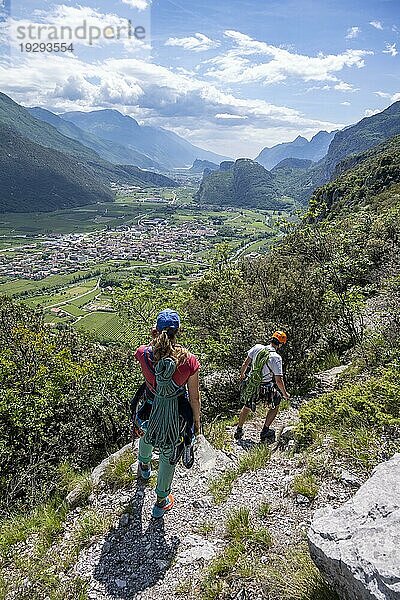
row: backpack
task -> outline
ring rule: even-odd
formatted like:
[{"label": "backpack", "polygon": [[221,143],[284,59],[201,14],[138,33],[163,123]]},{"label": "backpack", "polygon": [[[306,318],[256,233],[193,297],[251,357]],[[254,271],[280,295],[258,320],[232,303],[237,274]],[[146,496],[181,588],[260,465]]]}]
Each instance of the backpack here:
[{"label": "backpack", "polygon": [[264,366],[268,366],[268,361],[270,357],[270,351],[265,347],[259,351],[253,361],[251,370],[248,376],[244,382],[241,390],[243,399],[245,404],[251,405],[253,412],[255,409],[255,405],[259,392],[260,387],[263,381],[263,370]]},{"label": "backpack", "polygon": [[153,362],[153,354],[151,349],[146,348],[144,356],[147,367],[153,372],[156,380],[156,388],[150,388],[146,382],[141,385],[133,400],[131,405],[133,421],[133,438],[144,437],[144,441],[161,451],[172,451],[171,464],[176,464],[182,456],[184,464],[188,469],[192,466],[194,459],[192,448],[194,436],[193,412],[188,400],[185,388],[177,385],[172,378],[176,370],[176,362],[171,358],[166,357],[160,360],[154,369]]}]

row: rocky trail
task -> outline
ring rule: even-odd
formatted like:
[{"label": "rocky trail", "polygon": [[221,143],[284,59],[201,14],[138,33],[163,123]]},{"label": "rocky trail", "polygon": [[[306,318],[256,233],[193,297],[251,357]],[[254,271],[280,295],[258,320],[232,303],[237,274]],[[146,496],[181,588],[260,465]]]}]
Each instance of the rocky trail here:
[{"label": "rocky trail", "polygon": [[[151,509],[155,498],[152,486],[137,480],[124,489],[110,490],[102,481],[102,468],[95,473],[99,485],[89,498],[89,507],[111,524],[106,533],[90,539],[79,555],[70,576],[78,576],[88,583],[88,597],[92,600],[127,600],[131,599],[152,600],[169,597],[199,598],[205,570],[227,545],[225,523],[232,511],[241,507],[249,509],[255,526],[268,527],[272,540],[270,552],[277,555],[303,541],[315,510],[328,504],[334,507],[341,505],[352,496],[361,483],[357,475],[348,471],[345,464],[336,464],[335,469],[326,474],[323,454],[317,466],[323,471],[323,481],[314,500],[293,490],[293,480],[305,470],[301,455],[294,453],[291,429],[298,417],[298,408],[283,409],[274,424],[278,439],[271,449],[271,457],[263,468],[244,470],[235,479],[225,501],[217,504],[209,489],[210,481],[231,472],[250,449],[259,445],[259,435],[263,422],[262,414],[245,424],[245,436],[238,444],[233,437],[234,427],[226,428],[231,440],[229,450],[216,450],[204,439],[199,446],[194,467],[188,471],[181,464],[177,468],[173,488],[176,507],[161,520],[151,519]],[[253,581],[246,591],[240,582],[232,582],[228,598],[268,598],[263,592],[262,583]],[[329,388],[341,368],[324,373],[319,379],[321,388]],[[72,530],[83,509],[78,507],[69,513],[64,531]],[[117,456],[133,452],[128,446]],[[269,560],[267,554],[261,557],[261,563]]]}]

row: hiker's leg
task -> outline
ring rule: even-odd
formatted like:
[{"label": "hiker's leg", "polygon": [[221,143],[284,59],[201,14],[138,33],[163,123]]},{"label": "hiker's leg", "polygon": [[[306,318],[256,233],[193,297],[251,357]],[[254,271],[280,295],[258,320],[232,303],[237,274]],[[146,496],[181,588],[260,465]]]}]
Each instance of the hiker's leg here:
[{"label": "hiker's leg", "polygon": [[267,413],[264,426],[265,429],[268,429],[276,417],[279,409],[279,406],[278,406],[274,408],[270,408]]},{"label": "hiker's leg", "polygon": [[249,407],[245,406],[244,405],[240,413],[239,418],[238,426],[241,427],[242,427],[246,420],[251,410]]},{"label": "hiker's leg", "polygon": [[170,494],[171,490],[171,486],[174,474],[175,469],[175,465],[170,465],[170,459],[172,455],[172,451],[165,451],[159,453],[159,467],[158,472],[156,492],[158,501],[165,498]]},{"label": "hiker's leg", "polygon": [[150,463],[152,458],[153,446],[149,444],[147,444],[144,440],[144,436],[140,438],[139,445],[139,450],[138,459],[141,463],[146,465]]}]

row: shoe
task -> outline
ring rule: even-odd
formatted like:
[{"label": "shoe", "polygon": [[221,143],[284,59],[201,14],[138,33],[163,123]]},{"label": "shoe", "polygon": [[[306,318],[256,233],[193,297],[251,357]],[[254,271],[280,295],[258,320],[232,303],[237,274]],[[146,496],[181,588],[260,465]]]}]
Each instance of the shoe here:
[{"label": "shoe", "polygon": [[160,504],[156,503],[153,507],[152,512],[152,517],[156,519],[163,517],[165,513],[172,509],[174,505],[174,498],[172,494],[170,494],[163,500],[162,504]]},{"label": "shoe", "polygon": [[265,442],[267,441],[271,443],[275,441],[275,431],[269,428],[263,427],[262,431],[260,433],[260,440],[261,442]]},{"label": "shoe", "polygon": [[146,465],[143,463],[139,462],[138,465],[138,477],[145,481],[149,480],[152,474],[150,463]]},{"label": "shoe", "polygon": [[234,438],[237,440],[238,440],[242,439],[243,435],[243,428],[239,426],[238,425],[234,434]]}]

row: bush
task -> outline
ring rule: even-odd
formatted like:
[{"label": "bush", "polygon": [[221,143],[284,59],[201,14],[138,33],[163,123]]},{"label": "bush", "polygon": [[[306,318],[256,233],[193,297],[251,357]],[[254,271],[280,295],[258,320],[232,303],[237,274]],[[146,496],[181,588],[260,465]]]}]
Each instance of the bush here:
[{"label": "bush", "polygon": [[25,504],[33,505],[51,494],[56,489],[60,479],[57,467],[67,461],[74,469],[82,470],[95,464],[116,447],[126,442],[129,434],[129,400],[136,387],[138,375],[133,369],[126,353],[119,349],[107,350],[86,341],[70,330],[56,332],[44,326],[41,315],[3,298],[0,301],[0,513],[8,513]]}]

